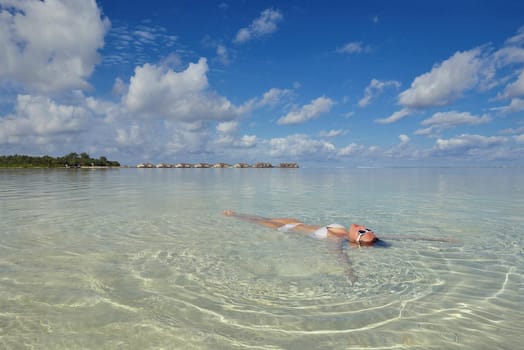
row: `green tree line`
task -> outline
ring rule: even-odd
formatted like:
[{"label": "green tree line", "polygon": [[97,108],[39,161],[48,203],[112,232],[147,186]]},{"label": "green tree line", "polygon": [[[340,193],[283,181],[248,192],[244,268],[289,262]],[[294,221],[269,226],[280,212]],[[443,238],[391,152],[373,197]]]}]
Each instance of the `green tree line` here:
[{"label": "green tree line", "polygon": [[103,156],[99,158],[92,158],[86,153],[76,154],[78,153],[71,153],[62,157],[52,157],[47,155],[39,157],[23,155],[14,155],[0,156],[0,167],[25,168],[52,168],[67,167],[96,166],[110,166],[117,167],[121,164],[117,161],[111,161]]}]

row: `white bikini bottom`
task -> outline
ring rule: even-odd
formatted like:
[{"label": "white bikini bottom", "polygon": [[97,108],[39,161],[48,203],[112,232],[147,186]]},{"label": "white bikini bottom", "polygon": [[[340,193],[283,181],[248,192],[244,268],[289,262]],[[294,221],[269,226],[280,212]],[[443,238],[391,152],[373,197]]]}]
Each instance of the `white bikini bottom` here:
[{"label": "white bikini bottom", "polygon": [[[345,227],[339,224],[331,224],[326,226],[321,227],[313,232],[311,235],[313,238],[320,239],[326,239],[328,234],[328,227],[336,227],[343,228]],[[284,225],[283,225],[278,228],[278,231],[285,232],[292,230],[303,223],[289,223]]]},{"label": "white bikini bottom", "polygon": [[317,239],[326,239],[328,235],[328,227],[331,228],[344,228],[344,226],[339,224],[333,223],[335,224],[330,224],[326,226],[324,226],[318,229],[312,233],[312,237],[316,238]]},{"label": "white bikini bottom", "polygon": [[279,231],[283,232],[287,232],[293,229],[297,226],[303,224],[301,223],[289,223],[279,227],[278,230]]}]

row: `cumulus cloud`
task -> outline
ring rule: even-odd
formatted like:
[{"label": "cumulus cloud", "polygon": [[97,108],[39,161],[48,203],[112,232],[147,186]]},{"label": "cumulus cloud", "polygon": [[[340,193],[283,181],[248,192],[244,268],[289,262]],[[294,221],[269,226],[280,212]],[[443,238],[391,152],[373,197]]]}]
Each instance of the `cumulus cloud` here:
[{"label": "cumulus cloud", "polygon": [[448,105],[461,97],[467,91],[478,85],[482,78],[488,77],[491,73],[491,69],[482,70],[487,66],[482,56],[483,53],[482,48],[476,48],[468,51],[458,52],[446,60],[434,66],[431,71],[416,77],[409,88],[399,94],[399,102],[404,108],[394,113],[389,117],[375,120],[380,123],[393,123],[409,115],[417,110],[433,107]]},{"label": "cumulus cloud", "polygon": [[524,63],[524,48],[522,47],[524,44],[524,26],[519,29],[515,35],[506,40],[505,45],[493,54],[493,60],[495,65],[502,67],[508,65],[515,64]]},{"label": "cumulus cloud", "polygon": [[524,63],[524,49],[519,47],[508,46],[510,47],[504,47],[498,50],[493,56],[494,62],[499,66],[504,66],[517,63]]},{"label": "cumulus cloud", "polygon": [[506,44],[511,46],[514,45],[519,45],[524,44],[524,26],[523,26],[518,29],[516,34],[508,39],[506,40]]},{"label": "cumulus cloud", "polygon": [[196,155],[209,152],[208,146],[212,136],[210,132],[207,128],[189,124],[185,125],[180,123],[166,123],[166,130],[168,133],[163,140],[163,144],[159,146],[160,150],[168,155],[179,155],[196,154]]},{"label": "cumulus cloud", "polygon": [[223,147],[246,148],[251,148],[257,145],[257,139],[256,135],[244,135],[240,137],[236,137],[239,127],[239,123],[236,121],[228,121],[219,123],[216,128],[217,134],[216,144]]},{"label": "cumulus cloud", "polygon": [[144,139],[143,134],[140,127],[137,123],[134,123],[127,128],[116,128],[116,136],[115,140],[119,145],[123,145],[127,146],[132,145],[140,145],[144,143]]},{"label": "cumulus cloud", "polygon": [[257,138],[256,135],[243,135],[241,138],[233,143],[234,146],[242,148],[250,148],[256,146],[257,142]]},{"label": "cumulus cloud", "polygon": [[128,88],[124,81],[121,78],[117,77],[113,85],[112,92],[115,95],[119,95],[119,96],[123,95],[127,93],[127,88]]},{"label": "cumulus cloud", "polygon": [[512,98],[511,101],[509,105],[502,107],[498,107],[493,109],[498,110],[504,113],[512,113],[517,112],[524,111],[524,99],[518,98]]},{"label": "cumulus cloud", "polygon": [[337,155],[341,157],[346,157],[356,155],[363,152],[364,151],[364,147],[355,143],[352,143],[338,150]]},{"label": "cumulus cloud", "polygon": [[251,40],[272,34],[278,29],[277,25],[283,18],[283,14],[277,9],[272,9],[270,8],[263,11],[259,17],[254,20],[248,27],[242,28],[237,32],[234,42],[239,44],[244,43]]},{"label": "cumulus cloud", "polygon": [[524,95],[524,70],[522,70],[519,75],[516,81],[507,85],[502,93],[499,97],[502,98],[512,98],[522,96]]},{"label": "cumulus cloud", "polygon": [[260,107],[264,106],[268,106],[273,107],[281,102],[283,98],[290,97],[293,93],[293,91],[289,89],[285,89],[271,88],[271,89],[264,93],[262,99],[258,101],[257,105]]},{"label": "cumulus cloud", "polygon": [[431,117],[422,121],[421,124],[428,127],[426,128],[415,131],[415,135],[429,135],[437,132],[441,132],[442,130],[456,127],[460,125],[477,125],[489,123],[491,119],[489,115],[475,116],[467,112],[449,111],[451,112],[440,112],[436,113]]},{"label": "cumulus cloud", "polygon": [[127,94],[123,98],[123,103],[130,112],[139,115],[149,117],[162,117],[176,121],[221,120],[234,118],[249,110],[250,106],[246,105],[238,107],[233,105],[228,99],[209,90],[207,75],[208,68],[206,59],[202,58],[196,63],[192,63],[183,71],[177,72],[165,67],[148,64],[135,68],[135,75],[131,78]]},{"label": "cumulus cloud", "polygon": [[18,1],[2,1],[0,8],[0,73],[0,79],[10,81],[20,85],[27,91],[42,93],[50,93],[73,89],[87,89],[89,85],[86,80],[92,73],[95,66],[99,61],[98,50],[104,46],[104,36],[110,25],[108,20],[102,17],[95,0],[75,0],[61,1],[57,0],[41,1],[22,0]]},{"label": "cumulus cloud", "polygon": [[370,103],[372,99],[380,95],[386,87],[391,87],[400,88],[400,82],[394,80],[386,81],[381,81],[376,79],[372,79],[370,83],[366,88],[364,92],[364,96],[358,103],[360,107],[365,107]]},{"label": "cumulus cloud", "polygon": [[297,124],[302,123],[309,120],[317,118],[321,114],[329,112],[334,104],[334,101],[329,98],[323,97],[319,97],[319,98],[312,100],[311,103],[304,105],[300,109],[292,111],[278,120],[277,123],[281,125],[293,124]]},{"label": "cumulus cloud", "polygon": [[69,105],[61,105],[50,99],[42,96],[18,95],[14,115],[10,115],[0,118],[0,144],[22,143],[26,142],[37,143],[43,143],[59,136],[70,135],[85,130],[92,115],[90,111],[85,108]]},{"label": "cumulus cloud", "polygon": [[280,157],[284,156],[289,157],[289,156],[300,157],[309,156],[307,157],[321,158],[334,155],[336,151],[336,147],[332,143],[324,141],[315,140],[305,135],[299,134],[291,135],[284,138],[274,138],[269,140],[270,151],[270,155],[274,157]]},{"label": "cumulus cloud", "polygon": [[403,145],[408,144],[410,140],[409,136],[405,135],[406,134],[402,134],[400,135],[399,136],[400,144]]},{"label": "cumulus cloud", "polygon": [[425,108],[446,105],[461,97],[464,92],[474,87],[479,81],[480,68],[482,67],[481,51],[480,47],[472,50],[462,52],[458,52],[448,59],[433,67],[431,71],[415,78],[410,88],[402,92],[399,97],[400,104],[408,108]]},{"label": "cumulus cloud", "polygon": [[498,136],[489,136],[489,137],[478,135],[474,135],[464,134],[462,135],[448,139],[437,139],[434,149],[436,151],[450,154],[457,153],[465,153],[473,149],[481,149],[503,144],[503,143],[507,142],[507,138]]},{"label": "cumulus cloud", "polygon": [[217,132],[224,134],[230,134],[234,133],[238,130],[238,126],[239,126],[237,121],[228,121],[226,122],[222,122],[218,124],[216,128],[217,130]]}]

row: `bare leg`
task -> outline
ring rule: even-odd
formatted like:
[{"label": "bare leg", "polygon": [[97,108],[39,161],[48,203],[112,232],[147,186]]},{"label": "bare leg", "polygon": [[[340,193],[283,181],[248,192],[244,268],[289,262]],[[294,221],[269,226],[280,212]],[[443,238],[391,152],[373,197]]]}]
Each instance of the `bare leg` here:
[{"label": "bare leg", "polygon": [[296,219],[290,218],[267,218],[259,216],[239,213],[229,210],[223,212],[224,215],[234,217],[242,220],[259,224],[268,227],[276,229],[286,224],[291,223],[300,223],[300,221]]}]

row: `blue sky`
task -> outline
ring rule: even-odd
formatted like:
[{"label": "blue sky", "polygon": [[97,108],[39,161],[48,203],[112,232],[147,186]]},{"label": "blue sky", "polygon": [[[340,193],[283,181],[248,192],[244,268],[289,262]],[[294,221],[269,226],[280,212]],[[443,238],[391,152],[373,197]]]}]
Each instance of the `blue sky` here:
[{"label": "blue sky", "polygon": [[520,1],[284,1],[164,1],[0,0],[0,53],[0,154],[62,155],[71,152],[86,152],[93,156],[105,156],[131,165],[141,162],[298,162],[304,166],[424,166],[485,165],[522,166],[524,161],[524,4]]}]

